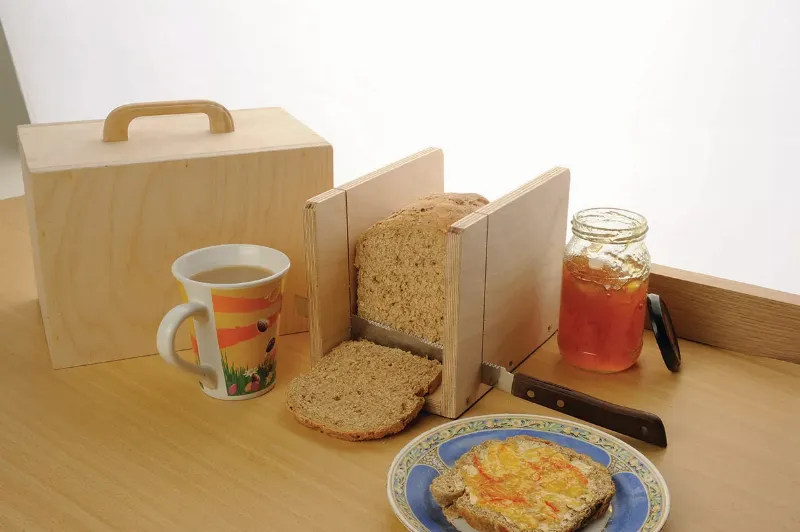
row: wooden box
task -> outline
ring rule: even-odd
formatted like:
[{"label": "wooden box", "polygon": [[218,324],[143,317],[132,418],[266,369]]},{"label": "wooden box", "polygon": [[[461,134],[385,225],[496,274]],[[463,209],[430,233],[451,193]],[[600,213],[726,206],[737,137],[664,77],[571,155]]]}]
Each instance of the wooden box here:
[{"label": "wooden box", "polygon": [[[478,400],[489,388],[480,383],[480,365],[484,359],[513,370],[556,331],[560,297],[561,264],[566,237],[570,175],[566,168],[554,168],[514,191],[468,215],[450,226],[446,238],[445,303],[445,325],[442,385],[425,402],[428,411],[451,418],[457,417]],[[356,274],[353,264],[355,246],[361,234],[373,224],[418,198],[443,191],[444,183],[443,155],[441,150],[431,148],[311,199],[306,203],[305,224],[309,288],[310,349],[313,362],[351,336],[349,316],[356,311]]]},{"label": "wooden box", "polygon": [[[289,333],[307,330],[302,214],[306,199],[332,187],[332,146],[279,107],[228,112],[222,105],[205,101],[133,104],[113,111],[106,120],[23,126],[18,131],[40,304],[53,366],[60,368],[156,353],[155,333],[163,314],[180,300],[178,285],[170,273],[171,263],[182,254],[195,248],[224,243],[252,243],[278,248],[289,256],[293,266],[288,276],[280,332]],[[185,332],[178,347],[190,347]]]}]

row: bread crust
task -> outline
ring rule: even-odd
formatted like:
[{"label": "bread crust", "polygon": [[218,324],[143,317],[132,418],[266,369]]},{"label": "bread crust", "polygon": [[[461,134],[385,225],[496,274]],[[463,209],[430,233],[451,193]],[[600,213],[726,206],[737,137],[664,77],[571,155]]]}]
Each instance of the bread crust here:
[{"label": "bread crust", "polygon": [[424,398],[420,398],[416,406],[409,415],[379,430],[371,431],[343,431],[331,426],[317,422],[292,408],[291,403],[287,401],[287,406],[290,411],[298,422],[307,427],[315,430],[329,436],[346,441],[362,441],[379,439],[402,431],[409,423],[415,419],[422,409],[424,405]]},{"label": "bread crust", "polygon": [[360,441],[382,438],[403,430],[421,411],[425,402],[424,396],[437,388],[441,381],[441,364],[398,349],[381,346],[364,340],[344,342],[335,348],[307,374],[298,376],[290,383],[286,398],[287,407],[299,423],[329,436],[348,441]]},{"label": "bread crust", "polygon": [[[512,524],[497,512],[471,503],[459,471],[462,466],[470,464],[474,455],[479,453],[495,441],[489,440],[472,448],[458,459],[454,467],[434,480],[430,488],[433,497],[441,507],[446,518],[451,522],[460,517],[476,530],[480,532],[530,532],[537,530]],[[594,480],[598,486],[596,499],[579,513],[574,523],[559,523],[549,524],[548,532],[575,532],[606,512],[616,491],[608,469],[587,456],[544,439],[521,435],[507,439],[525,439],[555,448],[570,460],[580,457],[581,460],[590,462],[594,466],[588,477]]]},{"label": "bread crust", "polygon": [[446,233],[450,225],[472,212],[488,204],[488,200],[479,194],[471,193],[440,193],[431,195],[418,199],[384,219],[376,223],[361,235],[359,239],[359,245],[373,233],[381,228],[401,225],[409,223],[418,226],[434,228],[442,233]]}]

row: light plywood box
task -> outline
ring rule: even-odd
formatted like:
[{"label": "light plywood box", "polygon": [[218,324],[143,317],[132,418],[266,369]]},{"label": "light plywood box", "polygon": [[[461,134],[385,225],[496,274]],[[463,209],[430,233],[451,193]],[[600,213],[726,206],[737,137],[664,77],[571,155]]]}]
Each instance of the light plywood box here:
[{"label": "light plywood box", "polygon": [[[445,324],[442,383],[436,392],[426,398],[426,410],[447,417],[458,417],[490,389],[480,383],[480,367],[483,360],[496,361],[516,367],[554,332],[559,308],[560,269],[566,236],[567,210],[570,177],[568,169],[554,168],[509,194],[452,224],[446,235],[445,292]],[[443,158],[440,150],[429,149],[310,200],[306,208],[306,251],[309,258],[309,281],[311,353],[312,364],[342,341],[350,338],[349,315],[356,310],[356,281],[353,251],[360,235],[373,224],[421,197],[443,191]]]},{"label": "light plywood box", "polygon": [[[307,198],[332,187],[332,146],[280,108],[229,111],[214,102],[194,101],[131,105],[114,110],[106,120],[43,125],[21,126],[18,131],[40,304],[53,366],[66,367],[156,353],[155,334],[162,315],[180,300],[178,285],[170,273],[171,263],[183,253],[200,247],[228,243],[252,243],[279,249],[288,255],[293,265],[288,276],[281,322],[281,334],[307,330],[305,264],[303,246],[303,206]],[[186,333],[179,339],[178,348],[190,347]]]}]

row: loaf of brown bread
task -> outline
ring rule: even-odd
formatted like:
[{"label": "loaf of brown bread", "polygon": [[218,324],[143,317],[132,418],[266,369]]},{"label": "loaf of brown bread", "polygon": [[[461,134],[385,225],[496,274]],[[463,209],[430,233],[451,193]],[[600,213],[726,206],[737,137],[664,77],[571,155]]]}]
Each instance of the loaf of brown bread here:
[{"label": "loaf of brown bread", "polygon": [[399,349],[384,347],[363,340],[343,342],[318,362],[310,373],[296,377],[290,384],[287,396],[287,406],[300,423],[337,438],[352,441],[376,439],[398,432],[417,416],[423,407],[425,395],[435,390],[441,381],[441,364]]},{"label": "loaf of brown bread", "polygon": [[438,344],[443,344],[445,298],[444,287],[446,250],[445,237],[449,226],[487,203],[486,199],[476,194],[444,193],[422,198],[374,225],[362,234],[357,244],[354,263],[357,270],[357,314],[362,317]]}]

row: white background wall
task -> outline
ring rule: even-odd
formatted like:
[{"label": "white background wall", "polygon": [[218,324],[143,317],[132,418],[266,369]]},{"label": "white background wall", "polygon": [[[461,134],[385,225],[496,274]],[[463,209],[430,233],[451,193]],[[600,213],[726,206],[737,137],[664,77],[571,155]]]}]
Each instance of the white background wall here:
[{"label": "white background wall", "polygon": [[5,39],[1,19],[0,21],[0,199],[20,195],[24,190],[21,171],[17,149],[16,132],[17,125],[29,122],[8,47]]},{"label": "white background wall", "polygon": [[282,106],[334,143],[336,183],[341,183],[431,144],[445,148],[448,190],[478,191],[493,199],[554,165],[568,166],[573,174],[571,209],[610,204],[642,212],[651,220],[649,243],[655,262],[800,293],[800,237],[797,230],[800,190],[800,1],[535,1],[382,1],[230,0],[217,2],[194,0],[0,0],[0,11],[32,122],[100,118],[121,102],[208,97],[231,107]]}]

